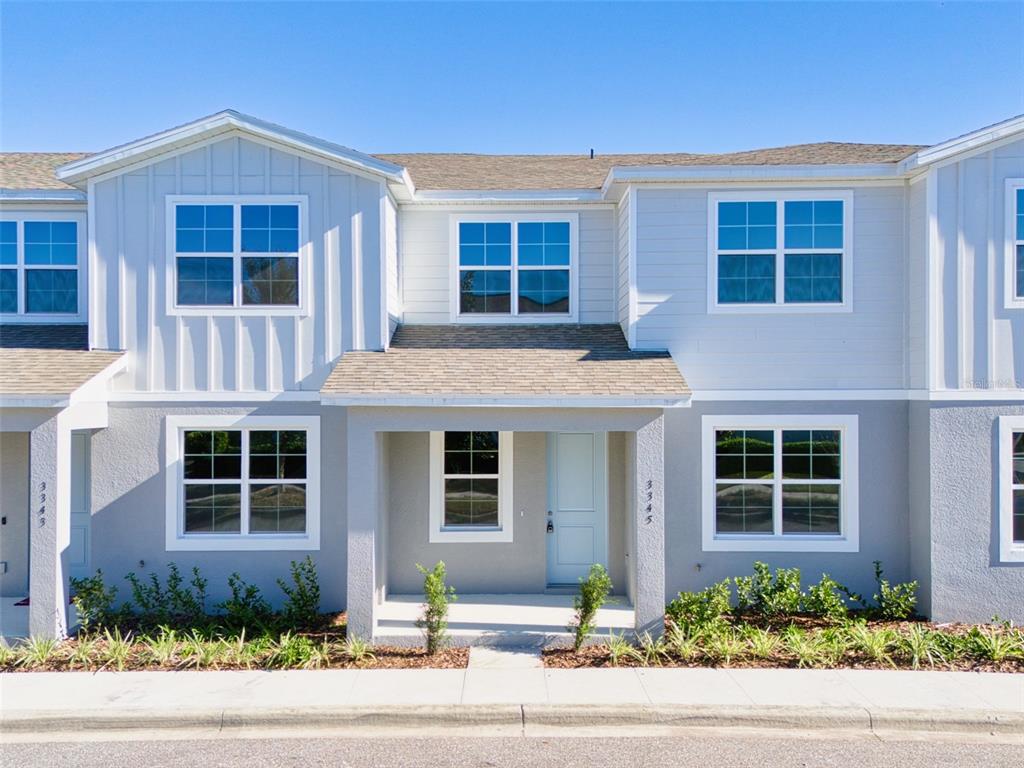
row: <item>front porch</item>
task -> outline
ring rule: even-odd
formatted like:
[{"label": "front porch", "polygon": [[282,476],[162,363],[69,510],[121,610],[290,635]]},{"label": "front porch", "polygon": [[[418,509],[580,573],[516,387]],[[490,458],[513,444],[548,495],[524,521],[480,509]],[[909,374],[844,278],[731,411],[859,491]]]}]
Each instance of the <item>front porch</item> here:
[{"label": "front porch", "polygon": [[[528,647],[560,647],[572,644],[572,636],[566,629],[574,615],[572,595],[567,594],[463,595],[450,605],[448,624],[451,643],[456,646],[478,645]],[[424,636],[415,623],[421,612],[423,595],[390,595],[378,606],[375,642],[404,647],[422,645]],[[632,633],[635,626],[635,612],[627,600],[619,596],[598,611],[596,635]]]},{"label": "front porch", "polygon": [[[569,644],[573,594],[593,562],[605,565],[614,585],[610,602],[597,616],[598,635],[662,632],[664,603],[663,414],[657,409],[350,408],[348,412],[348,617],[350,634],[384,644],[419,645],[423,635],[415,623],[421,612],[423,575],[416,569],[442,561],[459,598],[450,606],[449,633],[454,644],[548,646]],[[488,467],[482,475],[475,474],[479,463]]]}]

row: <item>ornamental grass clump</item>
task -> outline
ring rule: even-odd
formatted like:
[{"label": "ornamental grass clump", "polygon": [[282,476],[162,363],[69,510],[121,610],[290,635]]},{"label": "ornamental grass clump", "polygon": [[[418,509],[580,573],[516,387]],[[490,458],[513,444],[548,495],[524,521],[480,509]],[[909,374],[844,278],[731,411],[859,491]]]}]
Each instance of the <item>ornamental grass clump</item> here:
[{"label": "ornamental grass clump", "polygon": [[425,633],[426,650],[429,655],[436,655],[447,642],[447,620],[449,603],[457,599],[454,587],[446,584],[446,567],[444,561],[439,561],[429,570],[417,563],[417,568],[424,577],[424,598],[423,613],[415,624]]},{"label": "ornamental grass clump", "polygon": [[595,619],[598,611],[606,601],[613,587],[610,577],[602,564],[592,564],[587,579],[580,578],[578,593],[574,596],[573,605],[575,610],[574,621],[568,625],[567,629],[574,634],[574,651],[579,652],[586,640],[596,629]]}]

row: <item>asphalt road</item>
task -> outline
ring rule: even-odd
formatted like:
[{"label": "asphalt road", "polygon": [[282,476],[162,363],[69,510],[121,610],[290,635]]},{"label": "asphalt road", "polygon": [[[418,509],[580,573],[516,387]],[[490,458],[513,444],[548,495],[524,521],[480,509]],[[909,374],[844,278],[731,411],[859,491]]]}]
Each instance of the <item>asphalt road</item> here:
[{"label": "asphalt road", "polygon": [[9,743],[0,745],[0,766],[15,768],[89,768],[93,766],[199,767],[203,768],[273,766],[380,768],[438,768],[442,766],[463,766],[475,768],[541,768],[546,765],[567,768],[698,766],[702,768],[742,768],[852,766],[859,768],[940,768],[944,766],[998,768],[1024,765],[1024,744],[976,740],[961,742],[937,738],[885,741],[869,736],[827,737],[811,734],[794,736],[730,731],[667,737],[615,737],[605,738],[460,736],[444,738],[291,738],[263,739],[222,737],[200,740]]}]

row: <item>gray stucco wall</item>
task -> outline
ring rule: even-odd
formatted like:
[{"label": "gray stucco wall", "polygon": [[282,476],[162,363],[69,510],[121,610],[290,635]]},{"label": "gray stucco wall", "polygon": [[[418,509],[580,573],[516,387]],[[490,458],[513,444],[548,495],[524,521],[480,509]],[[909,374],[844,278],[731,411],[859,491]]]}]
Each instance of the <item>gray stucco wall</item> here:
[{"label": "gray stucco wall", "polygon": [[[722,579],[750,573],[754,561],[761,560],[773,567],[800,567],[805,584],[818,580],[824,572],[853,589],[870,593],[874,586],[872,560],[881,560],[889,581],[905,581],[910,575],[908,500],[908,407],[906,402],[854,402],[697,402],[692,408],[666,410],[665,482],[666,500],[666,599],[671,599],[680,590],[697,590]],[[701,417],[708,414],[853,414],[859,416],[859,490],[860,552],[846,553],[740,552],[703,552],[701,545]]]},{"label": "gray stucco wall", "polygon": [[92,567],[102,569],[107,582],[118,586],[121,598],[130,598],[130,588],[123,576],[132,571],[146,578],[151,572],[166,577],[166,564],[174,561],[185,574],[195,565],[209,581],[208,587],[211,604],[227,597],[227,577],[236,570],[247,581],[258,584],[271,604],[279,605],[284,598],[274,579],[288,577],[290,561],[304,558],[307,552],[269,551],[240,552],[218,551],[201,552],[165,551],[165,479],[164,416],[175,414],[321,415],[321,543],[319,551],[309,551],[318,568],[323,610],[342,610],[346,600],[346,526],[345,503],[346,454],[346,411],[342,408],[322,408],[313,404],[296,403],[243,408],[171,407],[161,406],[110,406],[108,428],[97,432],[92,439]]},{"label": "gray stucco wall", "polygon": [[[417,562],[428,567],[442,559],[446,564],[450,582],[462,594],[540,593],[546,586],[546,535],[547,485],[546,434],[542,432],[518,432],[514,434],[513,491],[514,508],[513,541],[509,543],[430,543],[428,537],[429,436],[427,432],[401,432],[388,435],[389,480],[387,493],[389,543],[387,550],[387,592],[394,594],[419,594],[422,589],[422,577],[416,568]],[[624,540],[623,521],[625,510],[623,434],[610,432],[608,453],[609,511],[609,571],[613,581],[624,592]]]},{"label": "gray stucco wall", "polygon": [[8,569],[0,575],[0,597],[22,597],[28,594],[29,536],[29,504],[28,497],[29,475],[29,432],[2,432],[0,436],[0,513],[5,519],[5,524],[0,527],[0,559],[6,563]]},{"label": "gray stucco wall", "polygon": [[988,621],[994,616],[1024,623],[1024,563],[1003,563],[999,561],[997,449],[998,415],[1024,415],[1024,405],[972,405],[931,403],[929,409],[929,442],[932,447],[929,486],[931,513],[932,559],[931,593],[932,615],[935,620]]}]

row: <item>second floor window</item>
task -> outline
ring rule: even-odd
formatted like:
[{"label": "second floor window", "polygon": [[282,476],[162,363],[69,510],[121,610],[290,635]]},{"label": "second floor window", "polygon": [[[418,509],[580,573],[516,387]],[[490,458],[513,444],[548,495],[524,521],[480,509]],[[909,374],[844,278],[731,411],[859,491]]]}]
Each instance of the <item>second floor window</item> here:
[{"label": "second floor window", "polygon": [[79,229],[77,221],[17,221],[10,220],[0,222],[0,314],[43,315],[79,315]]},{"label": "second floor window", "polygon": [[456,228],[457,246],[456,315],[468,319],[474,317],[571,318],[576,311],[572,285],[572,222],[558,218],[519,220],[473,221],[459,221]]},{"label": "second floor window", "polygon": [[300,303],[300,209],[298,203],[275,204],[241,203],[178,203],[173,208],[173,246],[176,275],[174,301],[180,307],[298,307]]},{"label": "second floor window", "polygon": [[746,307],[813,308],[842,307],[848,304],[847,272],[849,199],[804,199],[794,196],[745,198],[731,195],[727,197],[712,197],[713,227],[710,272],[713,276],[712,307],[719,310]]}]

